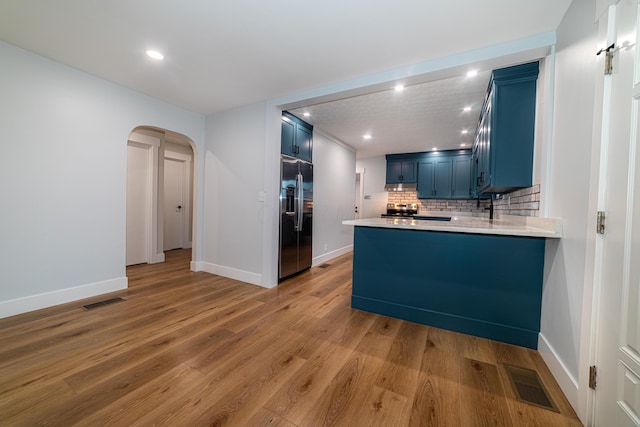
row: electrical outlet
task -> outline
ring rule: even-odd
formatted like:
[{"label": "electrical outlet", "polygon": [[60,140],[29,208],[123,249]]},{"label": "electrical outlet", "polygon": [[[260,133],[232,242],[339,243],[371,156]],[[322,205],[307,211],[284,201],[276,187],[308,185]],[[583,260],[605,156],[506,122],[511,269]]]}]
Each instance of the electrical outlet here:
[{"label": "electrical outlet", "polygon": [[326,253],[328,250],[328,244],[324,244],[324,252]]}]

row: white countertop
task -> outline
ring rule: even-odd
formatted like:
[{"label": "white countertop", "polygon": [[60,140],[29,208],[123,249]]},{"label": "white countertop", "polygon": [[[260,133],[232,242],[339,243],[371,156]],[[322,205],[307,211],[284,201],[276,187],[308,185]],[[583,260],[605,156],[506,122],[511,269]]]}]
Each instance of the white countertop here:
[{"label": "white countertop", "polygon": [[560,219],[502,215],[492,220],[485,217],[469,216],[460,216],[445,212],[431,213],[420,213],[419,216],[451,216],[451,221],[423,220],[417,220],[409,218],[374,218],[343,221],[341,224],[365,227],[388,228],[459,233],[536,237],[545,238],[562,238],[562,223]]}]

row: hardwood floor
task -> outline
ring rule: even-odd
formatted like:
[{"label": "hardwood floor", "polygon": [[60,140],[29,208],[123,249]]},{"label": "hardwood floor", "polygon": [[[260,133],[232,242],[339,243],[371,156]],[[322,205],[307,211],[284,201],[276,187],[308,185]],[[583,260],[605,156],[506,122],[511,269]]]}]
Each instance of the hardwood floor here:
[{"label": "hardwood floor", "polygon": [[[125,291],[0,320],[0,426],[70,425],[273,426],[577,426],[581,425],[536,351],[350,309],[352,256],[346,255],[331,261],[328,268],[313,268],[269,290],[221,277],[189,271],[190,251],[170,251],[164,264],[134,266],[127,269],[130,288]],[[537,370],[561,412],[557,413],[516,401],[503,362]],[[126,300],[87,311],[80,306],[117,295]]]}]

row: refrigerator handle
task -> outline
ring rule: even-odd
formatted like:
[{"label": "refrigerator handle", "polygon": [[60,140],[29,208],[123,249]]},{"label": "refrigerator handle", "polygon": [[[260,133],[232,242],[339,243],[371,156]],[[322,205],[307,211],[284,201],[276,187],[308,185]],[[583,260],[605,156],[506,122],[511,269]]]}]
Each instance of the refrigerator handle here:
[{"label": "refrigerator handle", "polygon": [[295,223],[295,231],[302,231],[303,225],[303,195],[304,197],[303,188],[304,183],[302,174],[298,172],[296,179],[296,191],[295,210],[296,214]]}]

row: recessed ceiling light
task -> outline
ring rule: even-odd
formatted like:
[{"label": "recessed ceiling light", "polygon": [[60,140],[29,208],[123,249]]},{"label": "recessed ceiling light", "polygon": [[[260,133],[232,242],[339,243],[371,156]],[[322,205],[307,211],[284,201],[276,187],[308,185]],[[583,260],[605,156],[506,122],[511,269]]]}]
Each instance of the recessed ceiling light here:
[{"label": "recessed ceiling light", "polygon": [[464,106],[463,111],[467,112],[470,111],[471,111],[471,107],[469,106],[465,107]]},{"label": "recessed ceiling light", "polygon": [[438,151],[438,147],[434,147],[433,146],[432,151]]},{"label": "recessed ceiling light", "polygon": [[305,117],[309,117],[312,115],[308,112],[304,112],[303,115]]},{"label": "recessed ceiling light", "polygon": [[399,92],[404,90],[404,85],[400,84],[399,84],[397,85],[396,85],[394,89],[395,89],[396,92]]},{"label": "recessed ceiling light", "polygon": [[368,140],[372,138],[373,137],[369,134],[365,134],[364,136],[363,134],[363,138],[366,140]]},{"label": "recessed ceiling light", "polygon": [[467,72],[466,76],[469,77],[473,77],[477,75],[478,73],[478,71],[476,70],[472,70],[468,72]]},{"label": "recessed ceiling light", "polygon": [[465,143],[461,143],[460,146],[461,147],[466,147],[469,145]]},{"label": "recessed ceiling light", "polygon": [[466,130],[462,130],[461,133],[463,134],[467,134],[468,132],[468,130],[464,129]]},{"label": "recessed ceiling light", "polygon": [[164,55],[156,50],[149,49],[145,51],[146,55],[156,60],[162,60],[164,59]]}]

